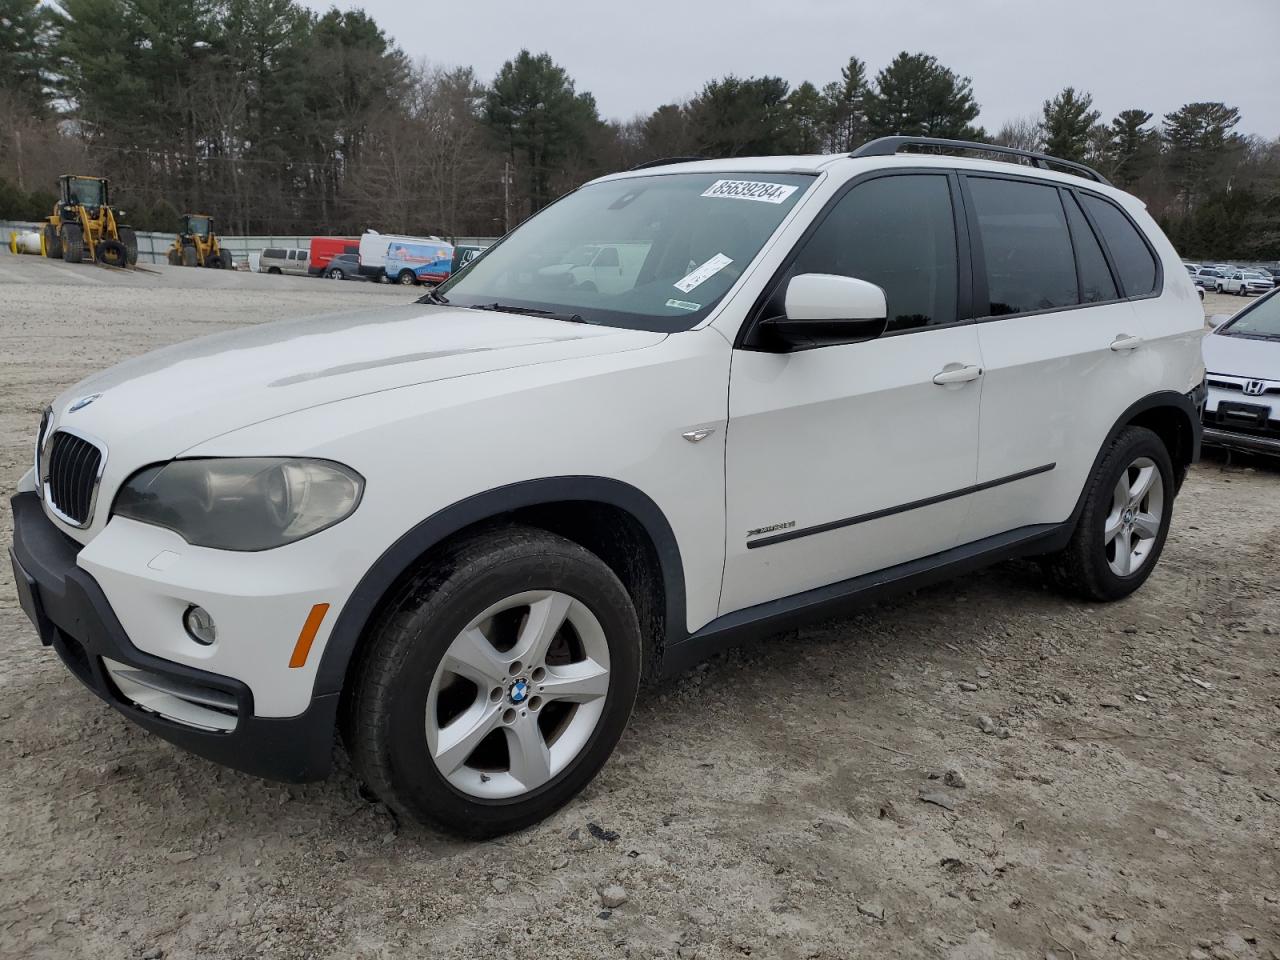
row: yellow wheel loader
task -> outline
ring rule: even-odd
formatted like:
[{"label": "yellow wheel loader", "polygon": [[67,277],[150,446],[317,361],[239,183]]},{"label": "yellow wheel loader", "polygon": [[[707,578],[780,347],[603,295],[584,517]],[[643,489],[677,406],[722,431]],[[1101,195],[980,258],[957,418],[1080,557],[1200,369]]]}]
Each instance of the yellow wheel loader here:
[{"label": "yellow wheel loader", "polygon": [[81,262],[86,259],[116,267],[134,266],[137,261],[137,238],[133,229],[119,224],[117,217],[123,214],[110,207],[108,181],[102,178],[65,175],[59,177],[59,199],[42,230],[46,257],[61,258],[70,263]]},{"label": "yellow wheel loader", "polygon": [[220,241],[213,228],[213,218],[203,214],[186,214],[183,218],[181,228],[173,245],[168,252],[168,263],[174,266],[199,266],[209,268],[232,269],[234,265],[231,253],[221,248]]}]

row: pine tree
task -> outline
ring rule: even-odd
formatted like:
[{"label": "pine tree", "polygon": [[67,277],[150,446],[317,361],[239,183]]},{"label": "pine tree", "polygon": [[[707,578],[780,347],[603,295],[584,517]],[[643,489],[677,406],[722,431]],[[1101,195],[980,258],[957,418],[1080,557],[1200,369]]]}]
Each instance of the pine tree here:
[{"label": "pine tree", "polygon": [[828,152],[845,153],[852,151],[867,140],[867,100],[869,93],[865,63],[854,55],[841,70],[842,81],[828,83],[823,89],[826,111],[823,133],[824,147]]},{"label": "pine tree", "polygon": [[1044,130],[1045,152],[1053,156],[1077,162],[1084,162],[1089,159],[1090,135],[1091,130],[1102,114],[1092,108],[1092,96],[1084,92],[1077,93],[1074,87],[1065,87],[1054,99],[1044,101],[1042,125]]},{"label": "pine tree", "polygon": [[984,139],[986,133],[970,124],[977,118],[980,108],[973,95],[971,81],[942,66],[933,55],[901,53],[877,75],[875,87],[866,100],[869,136],[903,135],[941,137],[956,139]]}]

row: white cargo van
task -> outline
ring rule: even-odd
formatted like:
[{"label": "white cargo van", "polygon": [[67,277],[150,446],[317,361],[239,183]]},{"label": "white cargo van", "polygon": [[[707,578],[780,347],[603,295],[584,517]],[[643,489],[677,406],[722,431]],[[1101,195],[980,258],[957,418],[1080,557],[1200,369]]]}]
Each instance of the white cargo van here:
[{"label": "white cargo van", "polygon": [[359,244],[359,267],[361,275],[375,280],[396,279],[388,276],[385,271],[386,258],[389,246],[394,242],[412,244],[439,242],[440,238],[435,236],[423,237],[383,234],[373,230],[368,230],[361,236]]}]

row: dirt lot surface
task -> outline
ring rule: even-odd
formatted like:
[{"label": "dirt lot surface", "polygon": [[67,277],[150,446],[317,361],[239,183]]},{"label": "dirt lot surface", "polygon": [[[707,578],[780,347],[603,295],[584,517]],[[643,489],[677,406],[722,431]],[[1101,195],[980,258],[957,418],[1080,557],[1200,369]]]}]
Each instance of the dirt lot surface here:
[{"label": "dirt lot surface", "polygon": [[[1280,661],[1280,495],[1280,470],[1259,461],[1217,459],[1199,465],[1185,485],[1162,563],[1144,590],[1116,606],[1081,605],[1046,590],[1032,565],[1009,565],[717,659],[677,681],[644,690],[618,754],[578,801],[541,826],[494,843],[462,843],[400,823],[363,795],[344,762],[328,783],[297,787],[265,783],[189,756],[133,727],[82,688],[39,642],[18,607],[6,564],[0,589],[0,958],[219,958],[986,957],[1280,957]],[[0,485],[10,491],[28,465],[39,410],[58,390],[91,370],[152,347],[234,325],[394,300],[401,292],[284,278],[216,277],[218,288],[190,290],[210,277],[197,271],[114,287],[62,279],[36,260],[20,283],[0,281]],[[600,890],[617,885],[626,901],[606,906]]]}]

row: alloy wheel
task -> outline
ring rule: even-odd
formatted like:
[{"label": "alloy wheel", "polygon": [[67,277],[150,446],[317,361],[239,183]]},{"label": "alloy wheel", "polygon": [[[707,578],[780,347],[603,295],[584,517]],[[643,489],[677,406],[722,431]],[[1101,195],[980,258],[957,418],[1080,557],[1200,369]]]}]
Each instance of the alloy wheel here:
[{"label": "alloy wheel", "polygon": [[1120,475],[1113,490],[1111,508],[1104,523],[1104,546],[1110,568],[1117,576],[1130,576],[1139,570],[1149,558],[1159,536],[1165,507],[1163,481],[1159,468],[1151,458],[1141,457],[1132,462]]},{"label": "alloy wheel", "polygon": [[510,798],[538,789],[566,769],[588,744],[603,713],[610,682],[610,650],[600,622],[584,603],[564,593],[544,590],[515,594],[487,608],[468,624],[450,644],[437,668],[428,693],[425,719],[428,751],[438,770],[456,789],[471,796],[491,800]]}]

